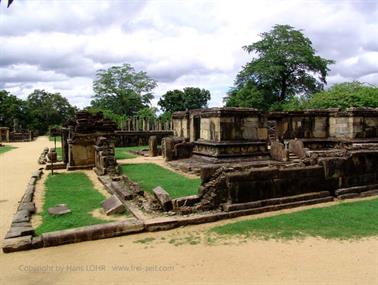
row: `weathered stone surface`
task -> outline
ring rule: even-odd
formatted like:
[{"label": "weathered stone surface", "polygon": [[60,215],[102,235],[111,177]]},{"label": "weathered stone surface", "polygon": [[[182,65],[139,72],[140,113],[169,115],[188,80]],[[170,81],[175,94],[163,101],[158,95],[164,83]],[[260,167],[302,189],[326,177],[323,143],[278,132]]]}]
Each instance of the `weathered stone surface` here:
[{"label": "weathered stone surface", "polygon": [[374,190],[371,190],[363,192],[360,193],[360,196],[363,197],[368,197],[378,195],[378,189]]},{"label": "weathered stone surface", "polygon": [[193,152],[194,144],[189,142],[181,142],[183,143],[179,143],[174,146],[174,153],[175,159],[183,159],[191,157]]},{"label": "weathered stone surface", "polygon": [[367,190],[368,189],[367,186],[356,186],[354,187],[353,187],[337,189],[335,192],[336,195],[341,195],[351,193],[359,193]]},{"label": "weathered stone surface", "polygon": [[345,194],[339,195],[336,197],[339,199],[349,199],[358,198],[360,196],[359,193],[347,193],[349,194]]},{"label": "weathered stone surface", "polygon": [[160,204],[162,206],[163,210],[168,211],[172,209],[172,201],[169,194],[161,187],[159,186],[154,189],[153,190],[154,195]]},{"label": "weathered stone surface", "polygon": [[60,231],[46,233],[42,234],[42,239],[44,247],[53,246],[84,241],[101,239],[133,233],[140,232],[144,230],[144,223],[135,219],[129,219],[124,221],[101,224]]},{"label": "weathered stone surface", "polygon": [[150,136],[149,139],[149,144],[148,142],[149,148],[149,155],[150,157],[154,157],[158,155],[158,144],[157,137],[155,136]]},{"label": "weathered stone surface", "polygon": [[27,210],[19,210],[21,211],[17,211],[13,218],[12,223],[29,222],[30,220],[30,212]]},{"label": "weathered stone surface", "polygon": [[67,206],[67,205],[64,204],[60,204],[50,208],[48,210],[49,215],[60,216],[60,215],[64,215],[72,212],[71,211]]},{"label": "weathered stone surface", "polygon": [[42,170],[36,170],[38,171],[34,171],[32,175],[32,177],[34,177],[38,179],[40,178],[43,172]]},{"label": "weathered stone surface", "polygon": [[236,210],[240,210],[253,208],[257,208],[262,206],[261,200],[256,202],[241,203],[235,204],[223,204],[222,206],[223,210],[227,212]]},{"label": "weathered stone surface", "polygon": [[32,240],[32,248],[35,249],[42,248],[43,246],[43,244],[42,237],[40,236],[36,237],[33,237]]},{"label": "weathered stone surface", "polygon": [[15,226],[11,226],[11,227],[7,233],[5,237],[5,239],[13,238],[23,236],[34,235],[34,231],[33,227],[19,227],[14,225],[16,224],[12,224]]},{"label": "weathered stone surface", "polygon": [[285,145],[279,142],[273,142],[271,145],[270,154],[273,160],[282,161],[284,162],[289,160],[289,152],[285,149]]},{"label": "weathered stone surface", "polygon": [[36,211],[35,203],[33,202],[21,202],[19,205],[18,210],[26,210],[30,212],[31,213],[35,213]]},{"label": "weathered stone surface", "polygon": [[200,176],[201,182],[202,184],[208,182],[217,170],[218,168],[219,170],[220,166],[214,165],[208,165],[201,167],[200,172]]},{"label": "weathered stone surface", "polygon": [[188,206],[192,206],[200,201],[200,200],[198,195],[190,195],[192,196],[188,196],[177,198],[172,200],[173,207],[176,209],[176,208]]},{"label": "weathered stone surface", "polygon": [[22,200],[23,203],[30,202],[34,201],[33,200],[33,198],[35,190],[35,185],[31,185],[29,183],[28,185],[25,192],[23,197]]},{"label": "weathered stone surface", "polygon": [[124,200],[129,200],[133,199],[135,195],[129,190],[123,181],[112,181],[110,185],[110,186],[113,191],[114,194],[115,192],[118,196],[119,197]]},{"label": "weathered stone surface", "polygon": [[294,140],[290,140],[288,146],[289,152],[293,153],[300,158],[304,158],[306,155],[305,153],[303,141],[295,139]]},{"label": "weathered stone surface", "polygon": [[105,200],[102,204],[102,206],[107,216],[108,215],[114,214],[118,213],[121,213],[125,211],[125,207],[121,201],[120,201],[116,195],[112,195],[111,197]]},{"label": "weathered stone surface", "polygon": [[29,181],[29,185],[35,185],[37,180],[39,179],[35,177],[31,177]]},{"label": "weathered stone surface", "polygon": [[5,239],[4,238],[3,244],[3,248],[2,248],[4,253],[8,253],[25,250],[30,249],[32,245],[32,236],[23,236],[21,237]]}]

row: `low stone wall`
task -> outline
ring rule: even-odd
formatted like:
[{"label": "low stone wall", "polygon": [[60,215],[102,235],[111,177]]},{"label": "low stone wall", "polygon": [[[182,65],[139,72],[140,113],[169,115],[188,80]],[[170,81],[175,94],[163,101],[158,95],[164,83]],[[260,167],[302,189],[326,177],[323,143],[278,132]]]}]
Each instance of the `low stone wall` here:
[{"label": "low stone wall", "polygon": [[114,135],[115,141],[115,146],[118,147],[136,146],[141,145],[148,145],[149,137],[152,136],[156,136],[159,145],[161,142],[162,138],[166,137],[171,136],[173,135],[173,131],[168,130],[166,131],[115,131]]}]

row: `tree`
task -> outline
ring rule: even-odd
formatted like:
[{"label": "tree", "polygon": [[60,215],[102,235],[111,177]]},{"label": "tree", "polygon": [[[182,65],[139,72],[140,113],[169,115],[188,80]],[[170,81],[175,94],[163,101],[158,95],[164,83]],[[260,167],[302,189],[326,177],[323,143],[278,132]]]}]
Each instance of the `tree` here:
[{"label": "tree", "polygon": [[0,127],[6,127],[13,128],[15,119],[18,122],[19,126],[26,127],[27,119],[27,115],[26,110],[25,101],[22,100],[13,95],[11,95],[8,91],[4,90],[0,90]]},{"label": "tree", "polygon": [[62,125],[66,121],[73,118],[76,110],[73,106],[71,106],[67,99],[58,93],[50,93],[43,90],[36,90],[27,97],[26,104],[29,120],[28,128],[38,131],[39,134],[44,134],[49,130],[49,126],[56,125]]},{"label": "tree", "polygon": [[329,90],[321,92],[314,94],[309,98],[305,104],[306,108],[338,108],[345,109],[349,107],[367,107],[378,108],[378,87],[374,86],[367,86],[362,83],[357,81],[351,82],[346,82],[333,85]]},{"label": "tree", "polygon": [[121,66],[114,66],[106,70],[101,69],[97,71],[95,80],[93,83],[93,87],[95,94],[91,103],[92,107],[102,109],[110,110],[116,114],[121,115],[132,116],[136,115],[138,111],[149,106],[150,102],[153,98],[152,91],[158,84],[143,71],[136,72],[132,66],[128,64],[124,64]]},{"label": "tree", "polygon": [[182,90],[184,91],[178,90],[174,90],[166,92],[159,101],[158,104],[164,112],[173,112],[187,110],[204,108],[207,107],[207,102],[210,100],[211,96],[210,92],[207,90],[194,87],[187,87]]},{"label": "tree", "polygon": [[[311,40],[304,36],[301,30],[296,30],[292,27],[288,25],[275,25],[272,30],[261,34],[262,39],[250,45],[242,47],[244,50],[255,55],[251,62],[246,64],[237,76],[235,83],[236,92],[232,92],[229,96],[234,96],[242,89],[250,86],[251,92],[261,91],[265,94],[272,94],[263,98],[268,106],[276,102],[282,103],[289,99],[295,95],[306,95],[321,91],[326,83],[326,77],[329,70],[328,65],[333,64],[335,61],[322,58],[316,55]],[[228,96],[225,100],[227,105],[228,100]]]}]

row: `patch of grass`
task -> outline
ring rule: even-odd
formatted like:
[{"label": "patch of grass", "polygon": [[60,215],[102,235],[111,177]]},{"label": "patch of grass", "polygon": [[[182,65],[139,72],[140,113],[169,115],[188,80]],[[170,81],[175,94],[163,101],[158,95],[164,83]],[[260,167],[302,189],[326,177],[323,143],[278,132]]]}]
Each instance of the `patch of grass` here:
[{"label": "patch of grass", "polygon": [[138,156],[129,152],[131,151],[135,151],[142,150],[147,148],[149,147],[145,145],[143,146],[139,146],[121,147],[116,147],[115,150],[115,158],[118,159],[128,159],[135,158]]},{"label": "patch of grass", "polygon": [[152,190],[158,186],[160,186],[166,190],[170,194],[172,198],[176,198],[189,195],[193,195],[198,193],[198,189],[200,185],[200,179],[192,179],[173,172],[157,165],[149,163],[143,164],[129,164],[121,166],[122,172],[128,176],[131,180],[139,184],[141,188],[145,191],[152,193]]},{"label": "patch of grass", "polygon": [[1,154],[16,148],[17,147],[13,147],[11,146],[6,145],[4,146],[0,146],[0,154]]},{"label": "patch of grass", "polygon": [[[61,136],[57,136],[56,138],[55,136],[56,139],[57,144],[59,142],[61,142]],[[50,139],[48,140],[54,142],[54,137],[49,136],[48,138]]]},{"label": "patch of grass", "polygon": [[302,238],[308,236],[325,238],[326,239],[356,239],[378,235],[378,199],[347,203],[344,202],[337,205],[323,208],[316,208],[288,214],[284,214],[276,216],[238,222],[212,228],[210,232],[216,233],[222,235],[233,235],[252,236],[264,239],[285,239]]},{"label": "patch of grass", "polygon": [[63,152],[62,154],[62,148],[61,147],[57,147],[56,150],[57,154],[57,158],[58,160],[62,160],[63,154],[62,156]]},{"label": "patch of grass", "polygon": [[139,243],[144,244],[153,242],[153,241],[156,239],[152,237],[149,237],[139,240],[134,241],[134,243]]},{"label": "patch of grass", "polygon": [[[101,202],[106,198],[95,189],[87,176],[81,172],[74,172],[72,173],[68,173],[49,175],[45,183],[46,190],[45,195],[45,199],[41,215],[42,217],[42,223],[36,230],[37,235],[48,232],[102,223],[108,222],[94,217],[89,213],[101,206]],[[53,207],[58,204],[65,204],[70,208],[72,212],[61,216],[50,216],[48,213],[48,208]]]}]

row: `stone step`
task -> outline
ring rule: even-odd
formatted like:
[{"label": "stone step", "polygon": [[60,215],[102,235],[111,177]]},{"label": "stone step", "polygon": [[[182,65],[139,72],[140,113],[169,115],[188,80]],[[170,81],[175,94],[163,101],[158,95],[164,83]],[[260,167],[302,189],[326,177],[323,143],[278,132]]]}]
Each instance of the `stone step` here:
[{"label": "stone step", "polygon": [[315,192],[298,195],[297,195],[286,197],[269,199],[244,203],[227,204],[223,204],[222,206],[224,211],[232,211],[248,209],[256,208],[274,205],[279,205],[296,202],[302,201],[306,201],[310,200],[323,198],[327,197],[331,197],[329,192],[327,191],[322,191],[320,192]]}]

